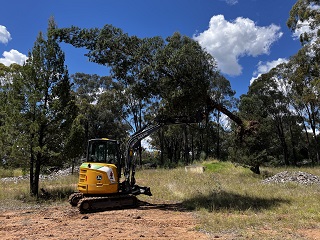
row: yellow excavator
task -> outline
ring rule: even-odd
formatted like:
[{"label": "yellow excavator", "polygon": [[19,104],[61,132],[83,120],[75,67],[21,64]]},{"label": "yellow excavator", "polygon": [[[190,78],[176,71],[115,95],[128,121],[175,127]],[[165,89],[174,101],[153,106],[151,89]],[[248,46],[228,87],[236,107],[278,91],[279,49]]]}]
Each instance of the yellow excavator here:
[{"label": "yellow excavator", "polygon": [[[77,206],[81,213],[106,210],[114,208],[123,208],[136,206],[138,202],[136,196],[140,194],[144,194],[150,196],[152,195],[149,187],[141,187],[136,184],[135,175],[135,170],[136,164],[135,151],[140,141],[148,136],[163,126],[172,124],[195,123],[202,121],[202,115],[198,115],[195,117],[157,117],[153,124],[150,124],[141,129],[131,136],[126,145],[124,157],[120,154],[120,145],[118,141],[105,138],[96,139],[92,139],[88,141],[86,160],[80,167],[79,173],[78,192],[74,193],[69,196],[69,203],[73,206]],[[124,179],[121,183],[122,167]]]}]

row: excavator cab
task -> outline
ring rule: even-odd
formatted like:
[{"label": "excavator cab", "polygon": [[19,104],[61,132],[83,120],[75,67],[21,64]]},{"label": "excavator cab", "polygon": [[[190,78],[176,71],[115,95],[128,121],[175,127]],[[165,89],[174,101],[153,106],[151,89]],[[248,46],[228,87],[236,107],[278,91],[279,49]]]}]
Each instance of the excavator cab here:
[{"label": "excavator cab", "polygon": [[87,157],[87,162],[96,162],[113,164],[118,165],[116,164],[120,161],[119,156],[119,149],[118,145],[119,145],[117,141],[108,139],[107,138],[104,138],[100,139],[93,139],[89,140],[88,146]]},{"label": "excavator cab", "polygon": [[78,187],[78,191],[86,195],[100,195],[116,193],[119,191],[120,165],[119,143],[115,140],[104,138],[99,139],[93,139],[89,140],[88,145],[86,161],[80,167]]}]

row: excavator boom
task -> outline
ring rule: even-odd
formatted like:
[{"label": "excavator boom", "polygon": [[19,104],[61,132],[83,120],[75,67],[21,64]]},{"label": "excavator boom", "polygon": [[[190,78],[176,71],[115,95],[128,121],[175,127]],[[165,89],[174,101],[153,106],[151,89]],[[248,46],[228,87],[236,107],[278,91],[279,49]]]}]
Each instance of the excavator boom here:
[{"label": "excavator boom", "polygon": [[139,142],[150,135],[156,131],[160,128],[166,125],[198,123],[202,121],[204,117],[202,113],[197,113],[196,117],[184,116],[169,117],[165,116],[159,116],[155,118],[154,123],[147,125],[132,135],[128,141],[126,147],[125,166],[124,171],[125,181],[122,183],[125,187],[125,191],[133,192],[136,195],[140,194],[151,195],[150,189],[147,187],[141,187],[135,184],[136,183],[135,178],[135,170],[136,164],[133,152],[138,145]]}]

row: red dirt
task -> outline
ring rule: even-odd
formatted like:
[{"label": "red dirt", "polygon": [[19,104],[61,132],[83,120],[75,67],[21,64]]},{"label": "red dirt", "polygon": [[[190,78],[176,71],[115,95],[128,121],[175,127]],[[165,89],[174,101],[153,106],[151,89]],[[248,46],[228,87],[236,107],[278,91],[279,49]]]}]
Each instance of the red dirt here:
[{"label": "red dirt", "polygon": [[70,206],[63,206],[47,207],[39,209],[17,210],[4,210],[0,212],[0,235],[2,240],[21,239],[27,240],[42,239],[82,239],[80,240],[89,239],[185,239],[196,240],[209,239],[209,236],[196,230],[197,222],[192,213],[187,212],[175,205],[145,205],[135,209],[114,210],[87,214],[80,214],[77,209]]},{"label": "red dirt", "polygon": [[[77,208],[66,205],[37,208],[14,210],[10,209],[4,210],[0,210],[0,240],[10,240],[14,239],[21,240],[70,240],[75,239],[82,240],[93,239],[98,240],[121,239],[153,239],[195,240],[216,239],[220,240],[243,239],[257,239],[248,237],[251,235],[249,229],[247,237],[242,236],[235,233],[212,235],[197,231],[198,222],[193,213],[187,211],[177,204],[153,204],[142,203],[140,207],[133,209],[128,209],[116,210],[84,214],[80,214]],[[320,233],[319,229],[300,229],[293,232],[299,235],[301,239],[316,240],[320,239]],[[277,230],[256,229],[251,236],[269,236],[263,239],[277,239]]]}]

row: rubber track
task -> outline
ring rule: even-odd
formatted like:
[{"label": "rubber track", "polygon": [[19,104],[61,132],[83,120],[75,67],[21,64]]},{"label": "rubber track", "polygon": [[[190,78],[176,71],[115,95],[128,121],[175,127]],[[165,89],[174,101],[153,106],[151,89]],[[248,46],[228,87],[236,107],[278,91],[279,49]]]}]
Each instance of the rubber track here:
[{"label": "rubber track", "polygon": [[72,206],[74,207],[77,206],[78,202],[84,197],[82,193],[78,192],[71,194],[68,199],[68,201],[71,205]]},{"label": "rubber track", "polygon": [[136,207],[138,201],[136,197],[132,195],[122,195],[124,196],[120,196],[98,197],[85,197],[80,200],[77,205],[80,212],[80,213],[84,213],[101,211],[114,209]]}]

